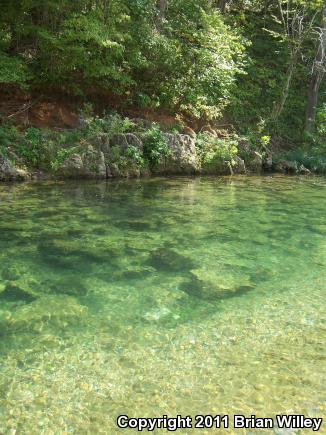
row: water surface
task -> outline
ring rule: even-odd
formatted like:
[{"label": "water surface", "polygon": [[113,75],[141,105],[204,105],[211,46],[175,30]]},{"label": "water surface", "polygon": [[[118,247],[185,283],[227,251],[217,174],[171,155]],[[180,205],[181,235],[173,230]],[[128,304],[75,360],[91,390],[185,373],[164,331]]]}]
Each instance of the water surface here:
[{"label": "water surface", "polygon": [[[326,178],[268,177],[151,179],[139,181],[26,184],[0,185],[0,434],[118,433],[115,424],[116,415],[145,416],[215,414],[240,414],[273,417],[278,413],[303,414],[322,417],[326,415],[325,392],[326,329],[325,324],[326,252]],[[235,433],[260,433],[239,430]]]}]

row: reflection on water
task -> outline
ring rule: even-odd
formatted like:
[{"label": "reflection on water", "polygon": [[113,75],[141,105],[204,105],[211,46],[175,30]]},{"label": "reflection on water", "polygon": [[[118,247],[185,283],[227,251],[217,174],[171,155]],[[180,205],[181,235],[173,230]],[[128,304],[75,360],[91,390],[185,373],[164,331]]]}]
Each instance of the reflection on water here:
[{"label": "reflection on water", "polygon": [[326,178],[266,177],[238,178],[155,179],[140,181],[0,185],[0,433],[116,433],[115,419],[120,413],[134,416],[189,415],[219,413],[232,415],[236,413],[273,417],[278,413],[294,413],[325,417],[325,352],[326,224]]}]

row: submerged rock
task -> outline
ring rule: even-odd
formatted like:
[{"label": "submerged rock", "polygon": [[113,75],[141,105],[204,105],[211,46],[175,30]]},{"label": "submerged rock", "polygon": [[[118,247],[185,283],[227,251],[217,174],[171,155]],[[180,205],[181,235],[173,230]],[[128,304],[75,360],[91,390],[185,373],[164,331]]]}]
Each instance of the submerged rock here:
[{"label": "submerged rock", "polygon": [[150,257],[148,261],[148,264],[153,267],[157,270],[169,271],[180,272],[192,269],[194,265],[193,261],[187,257],[184,256],[171,249],[165,248],[160,248],[150,253]]},{"label": "submerged rock", "polygon": [[115,223],[115,227],[116,226],[123,229],[137,231],[149,231],[153,229],[153,223],[149,220],[139,220],[132,219],[128,220],[121,220]]},{"label": "submerged rock", "polygon": [[49,255],[60,256],[71,255],[80,253],[79,248],[79,243],[72,240],[66,239],[57,239],[47,240],[45,239],[40,242],[38,246],[38,250],[41,254],[46,256]]},{"label": "submerged rock", "polygon": [[78,244],[68,239],[66,240],[55,239],[53,240],[44,240],[39,243],[37,248],[40,255],[41,261],[48,263],[52,267],[57,267],[67,269],[74,269],[78,262],[82,254],[79,248]]},{"label": "submerged rock", "polygon": [[76,299],[70,296],[65,296],[61,295],[53,296],[48,295],[38,299],[27,305],[17,308],[6,321],[6,329],[9,331],[19,331],[38,332],[42,330],[46,327],[60,328],[63,329],[70,325],[75,324],[80,322],[87,309],[85,306],[79,304]]},{"label": "submerged rock", "polygon": [[156,271],[153,267],[149,266],[135,265],[128,265],[123,268],[124,269],[119,270],[119,267],[111,276],[115,279],[126,279],[131,280],[135,279],[137,280],[144,279],[152,274],[156,272]]},{"label": "submerged rock", "polygon": [[18,282],[12,281],[7,284],[4,289],[0,294],[0,300],[10,302],[24,302],[28,303],[32,302],[37,299],[37,296],[27,285],[25,286]]},{"label": "submerged rock", "polygon": [[87,288],[84,283],[83,280],[78,277],[74,276],[69,276],[61,279],[57,281],[51,285],[51,290],[56,293],[59,294],[64,294],[74,296],[85,296],[88,292]]},{"label": "submerged rock", "polygon": [[250,275],[253,282],[267,281],[271,279],[275,276],[275,272],[274,272],[270,269],[263,267],[258,267],[254,273]]},{"label": "submerged rock", "polygon": [[171,311],[169,309],[165,307],[161,307],[150,311],[144,314],[143,318],[148,321],[158,321],[171,315]]},{"label": "submerged rock", "polygon": [[20,278],[21,274],[25,272],[25,270],[20,269],[17,265],[13,265],[3,269],[1,275],[3,280],[7,280],[11,281],[16,280]]},{"label": "submerged rock", "polygon": [[250,280],[246,278],[232,277],[228,276],[219,276],[217,272],[213,272],[199,269],[190,271],[190,279],[182,284],[181,289],[182,290],[191,296],[206,300],[214,301],[215,300],[228,298],[238,296],[249,291],[255,287]]},{"label": "submerged rock", "polygon": [[119,251],[115,246],[104,243],[98,244],[92,244],[84,241],[69,238],[65,239],[61,239],[43,240],[38,243],[38,252],[40,256],[40,260],[47,263],[52,267],[61,267],[65,269],[77,269],[81,267],[90,269],[92,265],[105,262],[112,263],[113,257],[117,256],[117,252],[121,253],[121,247]]}]

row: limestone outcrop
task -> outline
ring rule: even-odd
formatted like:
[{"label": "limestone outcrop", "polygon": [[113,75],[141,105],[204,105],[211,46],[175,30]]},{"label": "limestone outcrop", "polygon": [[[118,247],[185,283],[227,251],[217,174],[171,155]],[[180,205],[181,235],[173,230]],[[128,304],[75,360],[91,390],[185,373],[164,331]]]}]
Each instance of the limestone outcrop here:
[{"label": "limestone outcrop", "polygon": [[170,152],[169,156],[162,161],[154,171],[157,174],[184,174],[189,175],[197,173],[200,169],[197,157],[195,139],[189,135],[165,133],[166,142]]},{"label": "limestone outcrop", "polygon": [[0,155],[0,181],[25,181],[29,179],[30,179],[30,174],[26,171],[22,169],[16,167],[10,160],[6,158],[1,154]]},{"label": "limestone outcrop", "polygon": [[59,169],[58,172],[59,175],[67,178],[96,178],[103,179],[107,178],[107,171],[103,152],[99,150],[94,149],[93,145],[88,145],[88,146],[84,153],[80,154],[75,153],[68,157],[63,163]]},{"label": "limestone outcrop", "polygon": [[[152,144],[148,142],[148,138],[145,133],[125,133],[111,134],[103,132],[91,140],[87,141],[75,148],[73,153],[66,158],[56,170],[54,177],[77,179],[81,178],[90,179],[104,179],[122,177],[136,177],[152,175],[193,175],[197,174],[212,175],[234,175],[250,173],[259,174],[263,171],[308,175],[312,173],[309,169],[295,161],[285,160],[275,160],[270,151],[261,152],[251,149],[249,143],[239,140],[237,145],[238,155],[228,157],[224,160],[218,156],[206,161],[202,156],[203,151],[196,135],[189,130],[189,134],[181,134],[163,133],[168,152],[161,153],[158,146],[157,161],[152,162],[148,155],[148,147],[151,151]],[[7,156],[0,154],[0,181],[21,181],[40,178],[38,173],[29,174],[24,170],[15,166],[11,160],[19,161],[15,156],[10,160]],[[212,151],[208,148],[205,152],[213,154],[216,143],[212,142]],[[155,143],[153,143],[155,152]]]}]

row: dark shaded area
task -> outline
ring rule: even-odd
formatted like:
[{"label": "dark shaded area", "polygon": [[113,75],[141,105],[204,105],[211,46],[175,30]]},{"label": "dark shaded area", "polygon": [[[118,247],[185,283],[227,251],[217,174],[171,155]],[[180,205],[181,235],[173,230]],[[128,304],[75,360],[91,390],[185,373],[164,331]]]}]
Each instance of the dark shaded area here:
[{"label": "dark shaded area", "polygon": [[18,284],[14,282],[10,282],[12,283],[7,284],[4,291],[0,293],[0,300],[6,301],[9,302],[18,302],[22,301],[28,303],[30,303],[37,299],[37,297],[33,295],[27,290],[22,287]]},{"label": "dark shaded area", "polygon": [[181,273],[185,271],[189,270],[195,267],[195,263],[189,258],[182,255],[171,249],[165,248],[163,247],[158,249],[151,252],[150,257],[147,264],[159,271],[176,272]]}]

